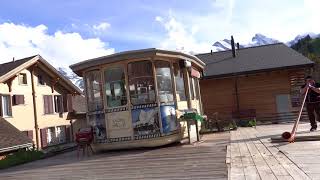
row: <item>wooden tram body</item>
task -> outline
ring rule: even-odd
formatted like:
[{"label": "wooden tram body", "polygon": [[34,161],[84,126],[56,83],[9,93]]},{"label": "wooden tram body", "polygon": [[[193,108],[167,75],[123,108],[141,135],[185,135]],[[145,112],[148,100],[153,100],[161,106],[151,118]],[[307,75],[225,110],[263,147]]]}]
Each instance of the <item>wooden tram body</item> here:
[{"label": "wooden tram body", "polygon": [[[183,113],[191,110],[203,114],[199,86],[199,79],[202,75],[203,69],[205,64],[195,56],[189,55],[179,52],[155,49],[144,49],[139,50],[123,52],[84,61],[70,66],[73,71],[84,79],[84,86],[87,103],[87,124],[93,128],[94,133],[93,148],[97,151],[104,150],[160,146],[180,141],[187,132],[184,122],[179,122],[178,119]],[[191,126],[191,132],[194,131]]]}]

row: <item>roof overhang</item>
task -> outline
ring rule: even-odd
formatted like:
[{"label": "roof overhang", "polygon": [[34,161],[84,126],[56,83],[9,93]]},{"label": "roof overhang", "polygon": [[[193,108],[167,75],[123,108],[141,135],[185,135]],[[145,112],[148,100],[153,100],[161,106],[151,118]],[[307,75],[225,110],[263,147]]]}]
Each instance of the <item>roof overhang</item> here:
[{"label": "roof overhang", "polygon": [[6,82],[6,81],[15,76],[20,72],[25,69],[29,68],[34,65],[37,64],[37,66],[47,71],[44,71],[53,77],[55,77],[59,78],[61,84],[71,92],[77,94],[82,94],[82,91],[76,86],[68,79],[57,71],[55,68],[39,55],[38,55],[20,65],[15,68],[4,75],[0,77],[0,83]]},{"label": "roof overhang", "polygon": [[25,143],[27,144],[23,144],[9,147],[3,148],[0,149],[0,153],[8,152],[13,151],[24,148],[28,148],[33,146],[33,143]]},{"label": "roof overhang", "polygon": [[310,64],[299,65],[293,66],[280,67],[274,68],[264,69],[248,71],[241,72],[229,73],[216,75],[208,76],[203,76],[202,80],[203,79],[211,79],[228,78],[233,77],[246,75],[250,75],[260,73],[274,71],[285,70],[289,70],[303,68],[309,68],[314,66],[314,63],[312,63]]},{"label": "roof overhang", "polygon": [[70,67],[77,75],[82,76],[82,72],[86,69],[93,67],[100,66],[100,65],[114,63],[129,60],[148,58],[164,57],[171,58],[188,60],[195,64],[197,66],[203,69],[205,65],[205,63],[195,56],[175,51],[162,50],[153,48],[149,48],[151,49],[145,49],[129,51],[122,52],[109,55],[96,58],[87,60],[71,65]]}]

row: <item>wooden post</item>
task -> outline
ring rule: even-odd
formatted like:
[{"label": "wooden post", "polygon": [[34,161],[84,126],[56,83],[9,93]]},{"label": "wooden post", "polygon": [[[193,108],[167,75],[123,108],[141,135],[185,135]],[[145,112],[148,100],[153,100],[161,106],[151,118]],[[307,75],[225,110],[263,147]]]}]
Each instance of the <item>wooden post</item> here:
[{"label": "wooden post", "polygon": [[197,141],[200,141],[200,137],[198,127],[198,123],[196,119],[195,121],[196,131],[197,137]]},{"label": "wooden post", "polygon": [[31,75],[31,79],[32,91],[33,104],[34,114],[34,125],[36,136],[36,145],[38,151],[39,149],[39,136],[38,131],[39,127],[38,129],[37,116],[37,111],[36,98],[36,94],[34,84],[34,67],[32,67],[30,71]]},{"label": "wooden post", "polygon": [[187,126],[188,136],[189,144],[191,144],[190,130],[190,127],[188,119],[186,122],[187,122]]},{"label": "wooden post", "polygon": [[163,128],[161,116],[160,103],[158,88],[156,73],[156,70],[154,57],[153,56],[151,60],[152,64],[152,69],[154,82],[155,90],[156,101],[158,109],[158,115],[159,121],[160,131],[161,137],[163,134]]}]

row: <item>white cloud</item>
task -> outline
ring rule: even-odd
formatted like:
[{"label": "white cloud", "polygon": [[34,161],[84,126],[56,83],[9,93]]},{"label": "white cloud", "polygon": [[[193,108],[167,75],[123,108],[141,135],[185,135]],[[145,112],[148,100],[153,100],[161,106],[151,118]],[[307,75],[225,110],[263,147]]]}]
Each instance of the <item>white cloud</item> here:
[{"label": "white cloud", "polygon": [[241,44],[246,44],[250,43],[252,38],[256,33],[260,33],[269,37],[283,42],[287,42],[293,39],[298,35],[312,32],[318,34],[320,33],[320,25],[317,23],[320,18],[319,8],[320,4],[320,0],[302,0],[298,1],[286,0],[281,1],[275,0],[262,1],[250,0],[212,0],[210,5],[206,5],[205,10],[199,11],[185,11],[170,9],[166,15],[157,16],[155,20],[162,25],[166,32],[166,39],[159,41],[162,47],[174,49],[184,47],[188,51],[203,52],[207,52],[211,49],[210,45],[217,41],[225,39],[229,39],[231,35],[234,35],[235,40]]},{"label": "white cloud", "polygon": [[106,43],[97,38],[84,39],[79,33],[64,33],[60,31],[57,31],[53,34],[48,34],[46,25],[39,25],[34,27],[21,24],[8,23],[0,24],[0,64],[12,60],[13,56],[17,59],[37,54],[39,54],[56,67],[67,67],[72,64],[83,60],[113,53],[114,53],[114,49],[109,47]]},{"label": "white cloud", "polygon": [[166,19],[162,17],[158,16],[157,15],[156,19],[165,29],[167,33],[165,39],[161,40],[159,48],[166,49],[176,50],[181,51],[192,54],[196,52],[196,53],[203,52],[210,50],[210,44],[206,42],[202,42],[195,39],[193,35],[196,34],[197,30],[198,30],[197,26],[193,26],[189,28],[185,26],[181,23],[179,22],[173,17],[172,16]]},{"label": "white cloud", "polygon": [[107,30],[111,25],[109,23],[105,22],[101,22],[101,23],[97,25],[93,25],[93,29],[97,32],[102,32]]}]

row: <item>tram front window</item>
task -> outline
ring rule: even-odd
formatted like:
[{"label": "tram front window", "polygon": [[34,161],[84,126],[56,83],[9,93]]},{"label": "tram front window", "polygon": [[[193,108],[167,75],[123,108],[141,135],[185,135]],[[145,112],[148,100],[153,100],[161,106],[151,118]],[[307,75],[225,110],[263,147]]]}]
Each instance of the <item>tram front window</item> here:
[{"label": "tram front window", "polygon": [[187,101],[184,82],[184,77],[183,72],[178,63],[175,63],[173,64],[174,68],[174,73],[176,84],[176,94],[178,103],[180,101]]},{"label": "tram front window", "polygon": [[149,61],[140,61],[136,62],[133,62],[128,64],[128,69],[129,87],[131,103],[134,105],[153,103],[155,103],[155,94],[154,81],[152,67],[152,63]]},{"label": "tram front window", "polygon": [[86,74],[86,87],[88,102],[88,107],[89,111],[95,111],[102,110],[103,108],[101,93],[101,80],[100,71],[98,70],[93,70],[95,71],[91,71]]},{"label": "tram front window", "polygon": [[125,85],[125,76],[123,68],[115,67],[113,68],[109,68],[105,70],[104,75],[105,79],[105,83],[106,99],[107,107],[114,107],[123,106],[127,104],[126,90]]},{"label": "tram front window", "polygon": [[158,85],[159,101],[162,103],[173,102],[173,95],[172,84],[170,63],[166,61],[156,61],[155,64],[156,69],[157,85]]}]

